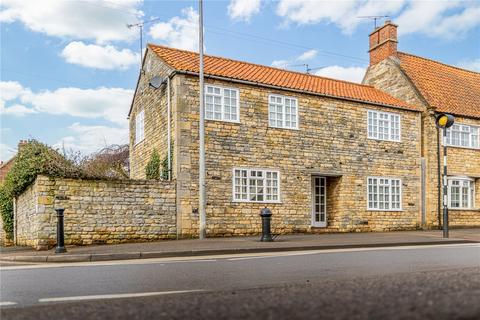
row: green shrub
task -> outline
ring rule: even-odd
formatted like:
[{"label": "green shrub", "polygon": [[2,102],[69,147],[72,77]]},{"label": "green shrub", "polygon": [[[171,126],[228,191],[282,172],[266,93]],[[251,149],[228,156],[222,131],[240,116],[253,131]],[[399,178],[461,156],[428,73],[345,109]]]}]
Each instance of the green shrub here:
[{"label": "green shrub", "polygon": [[0,211],[7,237],[11,238],[13,234],[13,198],[21,194],[29,185],[33,183],[37,175],[44,174],[53,177],[81,178],[86,177],[83,173],[73,162],[68,160],[57,151],[47,145],[34,140],[29,140],[22,145],[17,154],[11,169],[7,174],[3,183],[0,187]]},{"label": "green shrub", "polygon": [[148,179],[159,180],[161,176],[160,175],[160,169],[161,161],[160,156],[157,151],[158,150],[154,149],[152,154],[150,160],[145,168],[146,178]]}]

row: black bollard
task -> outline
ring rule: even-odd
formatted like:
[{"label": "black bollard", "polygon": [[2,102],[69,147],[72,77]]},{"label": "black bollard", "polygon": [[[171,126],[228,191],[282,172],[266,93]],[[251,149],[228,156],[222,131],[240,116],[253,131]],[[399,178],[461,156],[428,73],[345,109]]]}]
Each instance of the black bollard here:
[{"label": "black bollard", "polygon": [[55,209],[57,213],[57,245],[55,251],[56,254],[63,253],[67,252],[67,251],[64,244],[64,209],[62,208],[58,208],[60,209]]},{"label": "black bollard", "polygon": [[266,207],[261,210],[260,216],[262,217],[262,236],[260,240],[260,241],[265,242],[272,242],[273,240],[271,233],[271,218],[272,214],[271,210]]}]

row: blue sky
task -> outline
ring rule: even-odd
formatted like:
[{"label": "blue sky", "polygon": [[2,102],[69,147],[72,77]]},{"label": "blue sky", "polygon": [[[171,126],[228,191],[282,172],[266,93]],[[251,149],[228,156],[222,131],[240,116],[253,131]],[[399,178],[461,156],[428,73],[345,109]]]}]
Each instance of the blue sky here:
[{"label": "blue sky", "polygon": [[[145,41],[194,50],[198,47],[197,29],[198,1],[84,0],[2,0],[0,7],[1,38],[0,129],[0,160],[6,160],[12,156],[20,139],[35,138],[56,147],[91,153],[109,144],[126,143],[128,134],[127,114],[139,70],[139,29],[125,27],[129,23],[154,20],[145,24],[144,37]],[[305,63],[319,75],[360,82],[368,62],[368,34],[373,30],[373,21],[358,16],[389,15],[399,26],[399,50],[430,58],[480,72],[480,1],[378,1],[368,0],[354,1],[250,0],[206,1],[204,5],[205,39],[206,53],[305,72]]]}]

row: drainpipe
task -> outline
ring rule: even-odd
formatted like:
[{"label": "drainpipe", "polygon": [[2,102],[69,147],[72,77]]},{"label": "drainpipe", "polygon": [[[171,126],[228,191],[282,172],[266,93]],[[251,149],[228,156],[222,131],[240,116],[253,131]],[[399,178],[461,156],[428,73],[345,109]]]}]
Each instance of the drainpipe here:
[{"label": "drainpipe", "polygon": [[170,77],[167,77],[167,150],[168,170],[168,180],[171,180],[171,172],[172,174],[171,165],[171,118],[170,120],[171,114],[170,116],[171,110],[171,103],[170,82]]},{"label": "drainpipe", "polygon": [[18,239],[17,234],[18,227],[17,226],[17,197],[15,196],[13,200],[13,239],[14,245],[18,245],[17,240]]},{"label": "drainpipe", "polygon": [[440,131],[438,127],[436,128],[437,132],[437,174],[438,180],[437,178],[438,184],[438,199],[437,216],[439,225],[438,226],[440,230],[442,229],[441,208],[442,192],[440,187],[442,182],[441,181],[441,157],[440,152],[441,148],[440,143]]}]

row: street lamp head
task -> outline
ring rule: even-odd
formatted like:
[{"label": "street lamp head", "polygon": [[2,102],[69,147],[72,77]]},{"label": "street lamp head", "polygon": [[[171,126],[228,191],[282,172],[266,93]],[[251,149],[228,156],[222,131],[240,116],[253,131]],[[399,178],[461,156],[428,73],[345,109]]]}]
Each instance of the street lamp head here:
[{"label": "street lamp head", "polygon": [[442,128],[442,129],[451,127],[454,123],[455,119],[453,115],[445,113],[441,113],[437,115],[436,116],[436,123],[437,127]]}]

